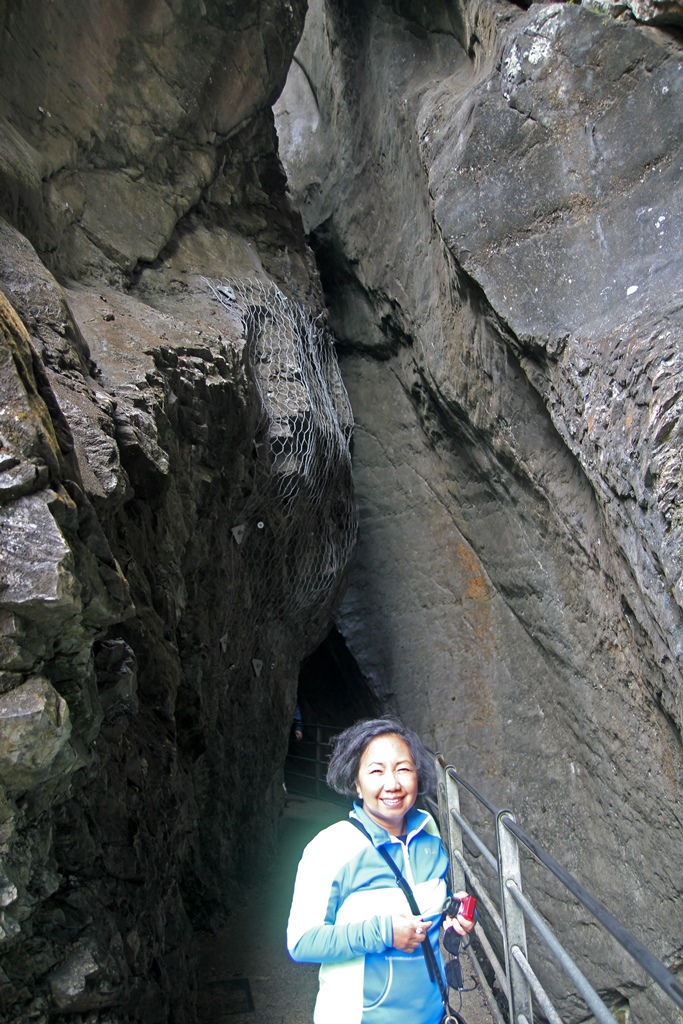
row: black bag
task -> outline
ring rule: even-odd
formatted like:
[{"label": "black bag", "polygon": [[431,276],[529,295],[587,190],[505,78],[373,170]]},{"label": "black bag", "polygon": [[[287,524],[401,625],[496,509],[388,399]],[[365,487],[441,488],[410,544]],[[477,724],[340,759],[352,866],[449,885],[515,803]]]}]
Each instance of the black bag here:
[{"label": "black bag", "polygon": [[454,958],[446,962],[445,967],[446,978],[449,988],[460,991],[463,991],[465,987],[459,956],[461,945],[461,936],[452,928],[447,928],[444,933],[443,940],[444,947]]}]

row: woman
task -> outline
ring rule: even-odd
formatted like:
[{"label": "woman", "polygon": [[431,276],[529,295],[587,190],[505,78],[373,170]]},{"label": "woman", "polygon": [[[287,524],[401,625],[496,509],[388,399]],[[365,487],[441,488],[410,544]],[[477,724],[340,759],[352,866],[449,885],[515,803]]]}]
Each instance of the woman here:
[{"label": "woman", "polygon": [[[338,792],[357,797],[349,817],[363,825],[365,832],[343,820],[320,832],[305,849],[299,865],[287,933],[288,948],[293,960],[321,963],[319,990],[314,1015],[314,1024],[439,1024],[444,1012],[438,981],[431,980],[421,943],[431,943],[439,970],[444,973],[439,948],[439,927],[447,899],[447,858],[432,816],[414,807],[418,794],[435,790],[435,775],[432,761],[417,735],[393,718],[360,721],[337,737],[327,773],[327,784]],[[384,847],[412,889],[421,913],[414,916],[392,870],[379,852]],[[474,923],[461,916],[446,921],[463,937]]]}]

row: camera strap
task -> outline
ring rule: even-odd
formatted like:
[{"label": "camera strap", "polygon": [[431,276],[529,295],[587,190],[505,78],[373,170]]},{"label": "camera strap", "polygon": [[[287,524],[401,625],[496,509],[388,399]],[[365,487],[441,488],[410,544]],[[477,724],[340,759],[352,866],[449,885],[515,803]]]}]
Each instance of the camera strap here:
[{"label": "camera strap", "polygon": [[[455,1011],[450,1008],[448,989],[445,984],[433,949],[427,936],[421,946],[430,980],[438,984],[446,1015],[445,1021],[453,1021],[457,1024],[465,1024],[463,1018]],[[374,847],[393,872],[397,884],[404,894],[413,915],[421,917],[421,911],[410,886],[393,860],[385,846]],[[349,822],[365,835],[372,845],[372,838],[367,830],[357,818],[349,817]]]}]

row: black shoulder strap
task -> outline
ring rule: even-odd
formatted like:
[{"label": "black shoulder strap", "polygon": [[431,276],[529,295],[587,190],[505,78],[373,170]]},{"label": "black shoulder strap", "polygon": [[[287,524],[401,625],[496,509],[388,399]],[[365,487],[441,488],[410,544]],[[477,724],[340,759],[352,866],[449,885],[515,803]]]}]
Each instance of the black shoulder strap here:
[{"label": "black shoulder strap", "polygon": [[[412,889],[391,857],[386,847],[382,845],[376,848],[394,874],[398,885],[404,893],[412,913],[416,916],[421,916],[421,912],[417,903]],[[421,944],[422,951],[424,956],[430,981],[437,981],[445,1006],[448,1007],[448,995],[430,942],[427,937]],[[372,839],[367,830],[358,819],[350,816],[349,821],[365,835],[372,844]]]},{"label": "black shoulder strap", "polygon": [[[394,874],[398,885],[401,889],[406,897],[412,913],[416,916],[421,916],[421,912],[418,906],[411,888],[384,845],[376,848],[378,853],[382,856]],[[367,830],[359,820],[355,818],[349,818],[350,822],[364,834],[371,843],[372,841],[371,837]]]}]

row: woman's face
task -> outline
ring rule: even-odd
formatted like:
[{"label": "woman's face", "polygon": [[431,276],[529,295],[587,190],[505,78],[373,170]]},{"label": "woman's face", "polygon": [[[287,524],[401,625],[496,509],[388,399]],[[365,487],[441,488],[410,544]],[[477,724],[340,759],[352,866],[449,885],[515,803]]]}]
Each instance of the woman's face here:
[{"label": "woman's face", "polygon": [[392,835],[398,836],[403,834],[404,816],[416,801],[418,789],[418,780],[416,768],[409,747],[401,738],[393,734],[378,737],[371,741],[362,755],[357,782],[357,792],[369,817]]}]

